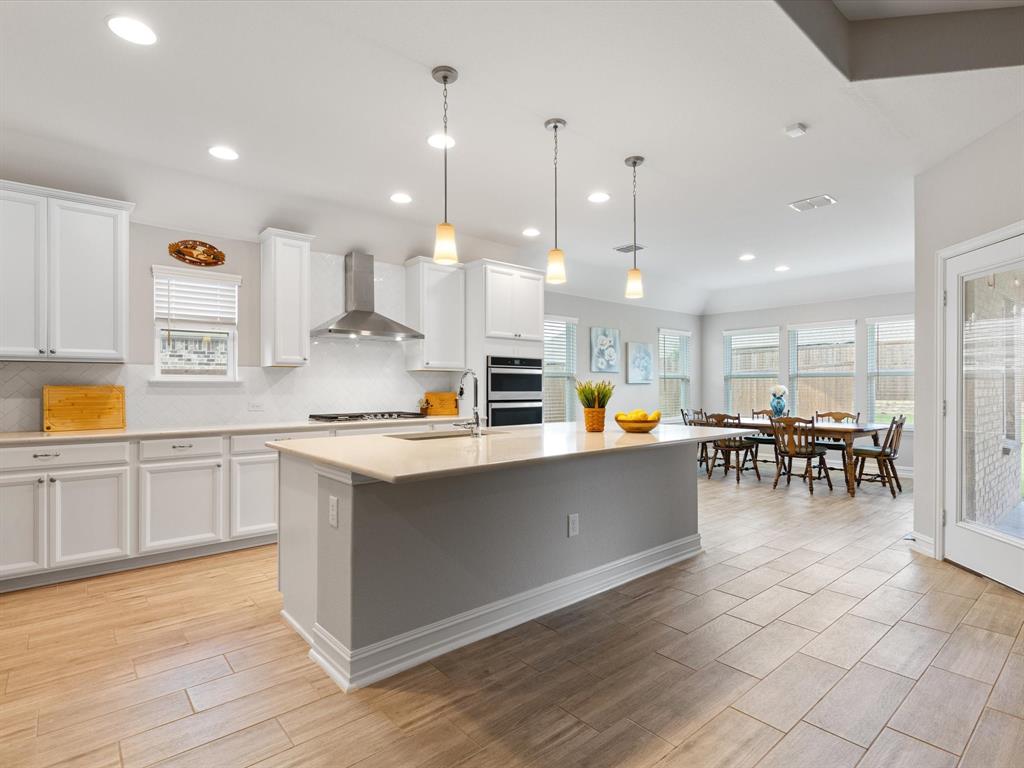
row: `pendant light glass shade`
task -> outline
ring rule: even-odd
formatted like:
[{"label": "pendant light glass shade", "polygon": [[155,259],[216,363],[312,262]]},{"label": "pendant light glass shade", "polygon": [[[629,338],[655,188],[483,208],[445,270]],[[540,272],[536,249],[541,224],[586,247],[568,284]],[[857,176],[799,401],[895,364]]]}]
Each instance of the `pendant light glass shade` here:
[{"label": "pendant light glass shade", "polygon": [[436,227],[436,234],[433,259],[437,264],[449,265],[458,263],[458,259],[454,226],[449,223],[439,223]]},{"label": "pendant light glass shade", "polygon": [[634,299],[644,298],[644,294],[641,271],[635,267],[628,270],[627,275],[627,280],[625,292],[625,298]]},{"label": "pendant light glass shade", "polygon": [[564,252],[560,249],[554,248],[549,251],[547,258],[547,263],[546,282],[550,284],[562,284],[566,282],[566,276]]}]

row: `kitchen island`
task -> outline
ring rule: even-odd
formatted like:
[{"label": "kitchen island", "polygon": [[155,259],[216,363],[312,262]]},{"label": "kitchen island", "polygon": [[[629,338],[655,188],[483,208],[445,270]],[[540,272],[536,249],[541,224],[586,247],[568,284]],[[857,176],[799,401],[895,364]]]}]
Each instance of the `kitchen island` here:
[{"label": "kitchen island", "polygon": [[628,434],[613,426],[603,433],[588,433],[572,423],[486,429],[483,435],[432,433],[300,439],[267,443],[279,452],[279,576],[284,618],[311,645],[310,655],[345,689],[362,686],[459,647],[697,554],[701,548],[697,522],[697,443],[752,431],[662,424],[650,434]]}]

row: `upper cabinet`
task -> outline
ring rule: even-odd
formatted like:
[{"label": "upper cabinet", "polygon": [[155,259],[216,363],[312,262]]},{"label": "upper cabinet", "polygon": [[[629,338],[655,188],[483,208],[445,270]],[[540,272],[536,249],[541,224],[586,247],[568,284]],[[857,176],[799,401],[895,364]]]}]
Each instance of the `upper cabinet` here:
[{"label": "upper cabinet", "polygon": [[9,182],[0,181],[0,359],[68,360],[124,362],[127,347],[129,218],[133,204]]},{"label": "upper cabinet", "polygon": [[515,339],[525,341],[543,341],[544,276],[536,271],[498,264],[484,264],[484,312],[485,336],[492,338]]},{"label": "upper cabinet", "polygon": [[424,339],[405,342],[407,369],[412,370],[461,370],[465,369],[465,273],[462,265],[440,265],[425,257],[417,257],[406,261],[406,323],[424,334]]},{"label": "upper cabinet", "polygon": [[312,236],[267,227],[260,235],[261,271],[261,358],[263,366],[302,366],[308,364],[310,353],[310,272]]}]

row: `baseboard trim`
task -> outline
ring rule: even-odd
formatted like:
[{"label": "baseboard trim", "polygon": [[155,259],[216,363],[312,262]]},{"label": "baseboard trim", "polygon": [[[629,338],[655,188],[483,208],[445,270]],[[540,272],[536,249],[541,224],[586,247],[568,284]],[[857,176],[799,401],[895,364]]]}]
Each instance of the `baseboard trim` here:
[{"label": "baseboard trim", "polygon": [[194,547],[120,559],[107,562],[94,563],[58,569],[53,569],[23,576],[0,580],[0,593],[70,581],[101,575],[174,562],[276,543],[278,538],[276,532],[252,537],[216,543]]},{"label": "baseboard trim", "polygon": [[[309,633],[296,628],[311,646],[310,657],[345,691],[365,686],[465,645],[572,604],[693,556],[701,552],[700,535],[695,534],[479,607],[358,649],[349,649],[321,625],[315,623]],[[286,616],[286,620],[295,628],[295,622]]]},{"label": "baseboard trim", "polygon": [[913,539],[910,544],[910,548],[914,551],[935,559],[935,546],[933,537],[914,531],[910,535]]}]

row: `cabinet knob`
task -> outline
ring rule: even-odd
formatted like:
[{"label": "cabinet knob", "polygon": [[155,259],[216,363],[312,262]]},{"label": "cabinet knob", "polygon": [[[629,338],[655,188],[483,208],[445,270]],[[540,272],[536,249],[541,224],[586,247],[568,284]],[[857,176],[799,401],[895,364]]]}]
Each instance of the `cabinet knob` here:
[{"label": "cabinet knob", "polygon": [[56,354],[56,350],[54,349],[50,349],[49,352],[49,354]]},{"label": "cabinet knob", "polygon": [[222,466],[222,464],[218,462],[216,465],[217,468],[221,468]]},{"label": "cabinet knob", "polygon": [[44,355],[46,354],[46,350],[42,348],[41,348],[38,350],[39,354]]},{"label": "cabinet knob", "polygon": [[38,484],[43,484],[44,482],[44,478],[40,477],[37,481]]},{"label": "cabinet knob", "polygon": [[53,477],[51,477],[50,476],[49,481],[51,484],[56,482],[56,479]]},{"label": "cabinet knob", "polygon": [[424,364],[425,366],[429,366],[430,364],[430,362],[429,361],[425,361]]}]

